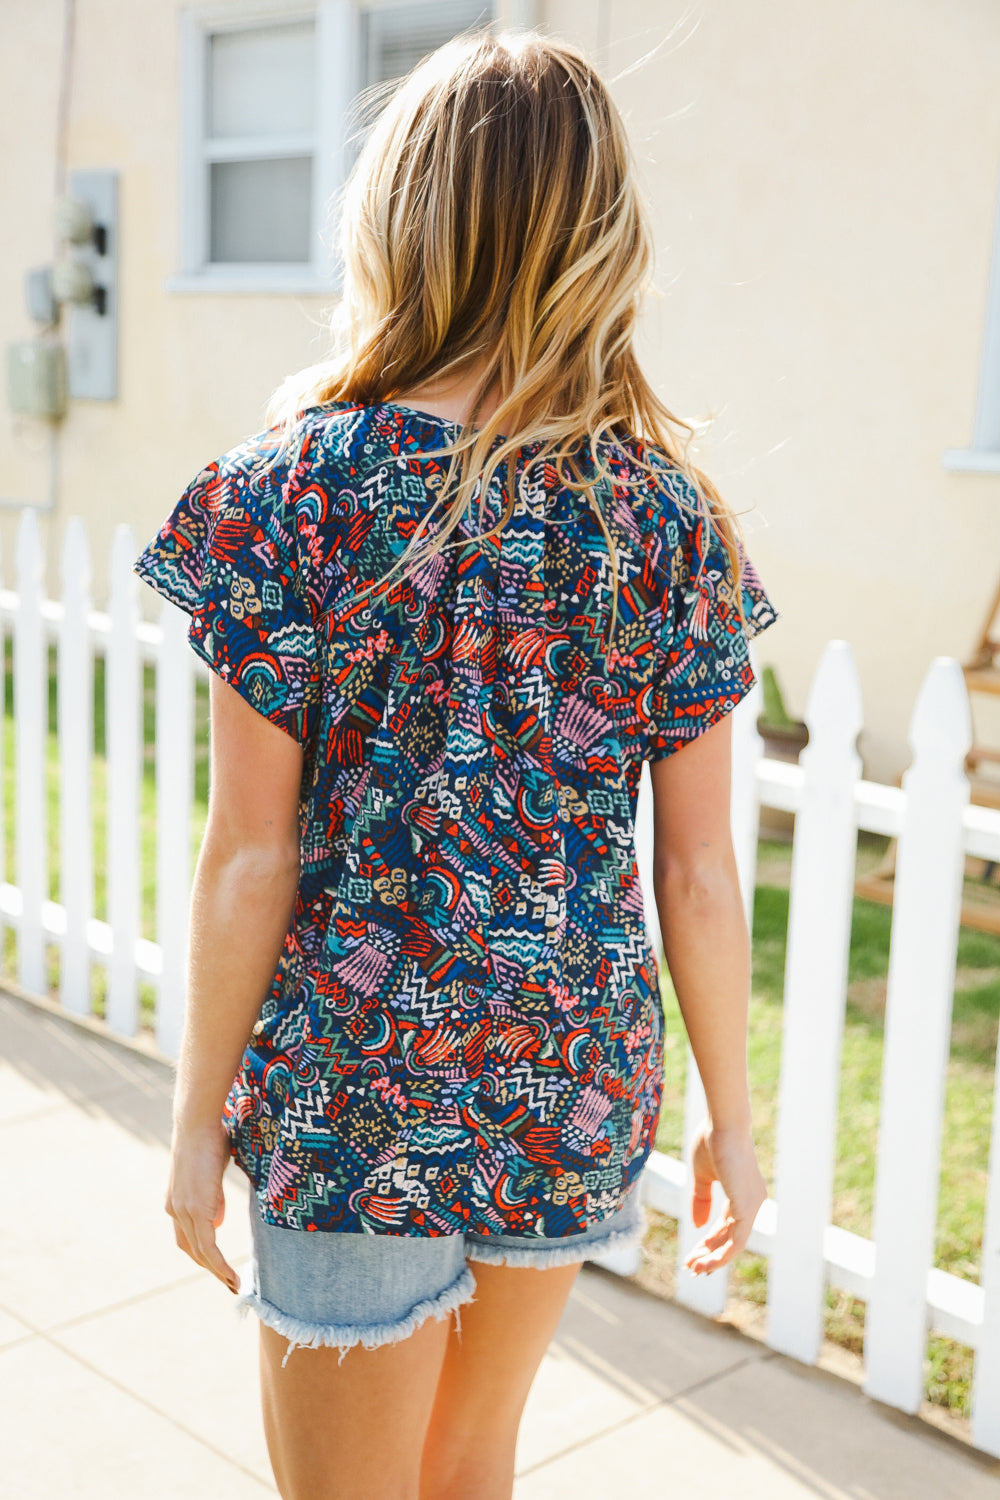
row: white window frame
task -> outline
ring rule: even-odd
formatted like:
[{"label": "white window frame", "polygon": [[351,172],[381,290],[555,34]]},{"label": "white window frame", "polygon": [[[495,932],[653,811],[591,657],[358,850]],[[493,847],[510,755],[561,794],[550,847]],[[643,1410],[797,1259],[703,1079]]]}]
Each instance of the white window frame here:
[{"label": "white window frame", "polygon": [[[332,195],[343,185],[353,151],[343,131],[363,76],[361,13],[398,4],[401,0],[314,0],[313,4],[276,0],[246,0],[237,6],[195,5],[181,11],[180,82],[180,270],[166,280],[166,289],[173,292],[330,294],[339,290],[338,268],[324,215]],[[315,21],[317,85],[314,133],[297,144],[312,154],[313,257],[309,263],[213,264],[208,259],[210,162],[267,153],[267,142],[211,143],[205,133],[206,71],[210,35],[223,31],[307,21]],[[493,0],[494,19],[498,24],[525,28],[537,24],[537,0]]]},{"label": "white window frame", "polygon": [[[168,291],[325,294],[336,289],[335,251],[328,241],[323,216],[331,196],[342,183],[347,169],[347,145],[342,128],[359,79],[360,53],[359,10],[350,0],[319,0],[313,5],[250,2],[233,9],[195,7],[182,11],[180,61],[181,91],[180,272],[166,281]],[[315,23],[315,63],[317,78],[314,131],[311,135],[281,143],[283,153],[295,147],[299,154],[312,156],[312,257],[307,263],[213,263],[208,259],[210,167],[212,161],[276,154],[267,140],[242,139],[238,143],[214,142],[207,137],[205,116],[208,50],[211,36],[221,32],[307,22]]]},{"label": "white window frame", "polygon": [[963,449],[949,449],[943,456],[944,467],[951,472],[1000,475],[1000,191],[998,191],[991,266],[988,285],[974,431],[971,446]]}]

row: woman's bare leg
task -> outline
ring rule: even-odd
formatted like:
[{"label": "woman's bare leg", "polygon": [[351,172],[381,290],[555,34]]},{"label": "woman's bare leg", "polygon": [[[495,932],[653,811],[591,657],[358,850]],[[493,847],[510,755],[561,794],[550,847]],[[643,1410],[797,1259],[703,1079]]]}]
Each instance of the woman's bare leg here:
[{"label": "woman's bare leg", "polygon": [[341,1362],[337,1347],[295,1347],[284,1368],[280,1367],[289,1341],[261,1322],[260,1326],[260,1370],[262,1415],[269,1454],[281,1500],[418,1500],[422,1447],[448,1340],[450,1318],[429,1318],[413,1333],[399,1342],[368,1350],[360,1346],[350,1348]]},{"label": "woman's bare leg", "polygon": [[551,1340],[580,1267],[579,1262],[546,1270],[471,1262],[476,1281],[475,1300],[462,1308],[460,1337],[451,1329],[425,1443],[420,1479],[419,1500],[510,1500],[513,1485],[515,1446],[522,1413],[532,1381]]}]

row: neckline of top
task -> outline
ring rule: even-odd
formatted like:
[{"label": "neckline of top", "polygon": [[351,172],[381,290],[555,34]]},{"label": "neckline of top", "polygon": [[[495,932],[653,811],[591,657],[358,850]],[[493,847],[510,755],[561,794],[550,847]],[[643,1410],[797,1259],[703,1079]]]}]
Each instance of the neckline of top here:
[{"label": "neckline of top", "polygon": [[[356,403],[347,403],[348,409],[365,409],[379,413],[390,413],[395,412],[418,421],[436,423],[448,428],[460,431],[463,424],[455,419],[449,418],[401,403],[389,401],[382,401],[377,403],[370,403],[365,407]],[[494,439],[494,445],[507,441],[506,434],[497,434]],[[539,444],[537,439],[527,446],[528,451]]]},{"label": "neckline of top", "polygon": [[451,426],[459,426],[464,425],[455,419],[449,418],[404,404],[391,401],[379,402],[380,409],[399,412],[418,417],[424,420],[436,421]]},{"label": "neckline of top", "polygon": [[[404,404],[390,401],[384,401],[378,404],[378,409],[382,411],[397,412],[425,422],[434,422],[453,429],[461,430],[464,424],[457,419],[449,418]],[[507,440],[505,435],[498,433],[493,441],[502,442]]]}]

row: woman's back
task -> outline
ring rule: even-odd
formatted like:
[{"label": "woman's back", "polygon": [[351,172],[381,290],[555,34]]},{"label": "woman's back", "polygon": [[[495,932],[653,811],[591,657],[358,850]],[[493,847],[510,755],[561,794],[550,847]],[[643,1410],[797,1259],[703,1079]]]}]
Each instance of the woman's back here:
[{"label": "woman's back", "polygon": [[642,761],[669,754],[731,708],[753,683],[745,640],[775,616],[750,564],[741,579],[751,630],[740,630],[726,549],[690,511],[692,484],[666,456],[643,449],[657,476],[643,479],[634,438],[605,441],[597,492],[617,547],[619,595],[614,638],[606,646],[610,589],[607,543],[590,505],[527,446],[516,457],[513,512],[491,537],[506,500],[499,474],[452,540],[406,579],[380,583],[432,509],[447,463],[434,452],[453,440],[459,423],[390,402],[366,406],[339,400],[306,411],[290,448],[271,429],[243,443],[198,475],[135,566],[145,579],[192,612],[190,642],[255,708],[302,743],[301,872],[294,916],[272,986],[225,1108],[236,1157],[255,1183],[266,1220],[289,1227],[432,1235],[462,1231],[559,1236],[614,1212],[651,1150],[662,1090],[662,1014],[636,862],[633,827]]}]

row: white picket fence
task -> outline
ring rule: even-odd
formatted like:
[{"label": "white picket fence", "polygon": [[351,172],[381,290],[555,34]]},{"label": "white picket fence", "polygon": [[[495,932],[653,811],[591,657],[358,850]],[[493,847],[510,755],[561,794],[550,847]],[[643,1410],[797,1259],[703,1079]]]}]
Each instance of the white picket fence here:
[{"label": "white picket fence", "polygon": [[[747,1248],[768,1257],[767,1343],[809,1364],[817,1362],[823,1336],[825,1286],[842,1288],[865,1302],[865,1392],[907,1413],[919,1409],[929,1329],[975,1349],[971,1436],[978,1448],[1000,1457],[1000,1107],[994,1106],[980,1284],[938,1270],[933,1264],[943,1111],[964,855],[1000,861],[1000,813],[971,805],[963,764],[971,737],[968,699],[958,662],[936,658],[920,691],[909,737],[914,757],[900,788],[862,780],[856,741],[864,719],[857,673],[848,643],[833,640],[821,659],[805,711],[810,738],[797,764],[767,759],[756,726],[760,689],[755,689],[734,712],[733,829],[748,925],[752,917],[760,805],[795,813],[774,1194],[761,1208]],[[109,611],[91,608],[88,542],[80,521],[68,522],[62,552],[63,599],[42,597],[43,556],[35,513],[27,509],[19,521],[16,590],[0,590],[0,618],[14,629],[17,880],[0,884],[0,922],[18,929],[19,981],[28,991],[46,991],[45,944],[61,948],[61,1002],[72,1013],[90,1012],[92,964],[108,968],[107,1024],[125,1037],[138,1032],[140,977],[156,983],[155,1041],[164,1055],[177,1057],[183,1019],[191,861],[194,673],[207,670],[186,644],[187,615],[164,601],[158,626],[139,622],[134,538],[128,526],[117,527],[112,548]],[[886,1014],[872,1241],[830,1224],[857,829],[898,838]],[[676,1299],[711,1317],[723,1312],[729,1270],[698,1278],[681,1263],[702,1232],[691,1223],[686,1160],[706,1102],[688,1047],[683,1158],[654,1153],[642,1180],[645,1202],[680,1221]],[[140,937],[139,799],[142,770],[141,671],[144,660],[156,663],[156,733],[157,942]],[[109,921],[94,919],[91,773],[94,647],[105,655],[108,776],[107,864]],[[58,645],[61,901],[49,901],[46,861],[46,645]],[[637,843],[651,932],[658,932],[653,901],[651,791],[646,771],[641,786]],[[620,1255],[604,1263],[627,1272],[635,1263]],[[710,1224],[725,1203],[716,1183]]]},{"label": "white picket fence", "polygon": [[[1000,812],[971,804],[963,762],[972,740],[969,702],[960,665],[953,658],[935,658],[919,692],[909,734],[912,760],[898,787],[863,780],[855,745],[864,720],[858,676],[848,642],[836,640],[827,645],[811,687],[805,715],[810,737],[797,765],[765,758],[757,726],[759,687],[734,712],[733,828],[747,918],[751,922],[760,804],[795,812],[773,1196],[760,1209],[747,1248],[768,1257],[766,1340],[770,1347],[810,1364],[817,1362],[823,1336],[825,1286],[836,1286],[865,1301],[864,1392],[905,1412],[916,1413],[922,1400],[928,1331],[956,1339],[975,1350],[971,1416],[972,1440],[983,1451],[1000,1457],[1000,1075],[995,1083],[980,1284],[934,1267],[943,1113],[965,854],[1000,861]],[[857,829],[897,838],[872,1240],[830,1223]],[[721,1314],[727,1301],[726,1271],[701,1279],[684,1268],[682,1259],[705,1231],[692,1225],[685,1161],[706,1103],[700,1079],[688,1047],[683,1161],[656,1153],[645,1174],[645,1201],[679,1221],[676,1300],[710,1316]],[[643,800],[639,820],[644,886],[651,890],[651,801]],[[709,1225],[726,1204],[716,1182]]]},{"label": "white picket fence", "polygon": [[[151,626],[138,619],[138,579],[131,569],[137,550],[129,526],[116,527],[111,558],[110,606],[106,614],[91,605],[89,547],[83,524],[75,517],[67,523],[61,555],[62,601],[43,597],[44,556],[35,511],[26,508],[18,525],[15,590],[0,589],[0,619],[13,628],[16,789],[15,818],[16,880],[0,882],[0,924],[17,928],[18,982],[32,993],[47,991],[46,944],[55,942],[60,950],[60,1001],[70,1013],[91,1012],[91,966],[105,965],[108,979],[105,1019],[114,1032],[133,1037],[139,1029],[139,980],[153,980],[157,987],[155,1043],[166,1056],[177,1056],[183,1021],[190,883],[194,753],[193,676],[204,668],[187,646],[187,616],[165,602],[161,625]],[[142,663],[156,663],[156,724],[170,724],[170,733],[156,735],[157,943],[141,937],[139,816],[142,769]],[[93,917],[93,825],[91,792],[95,647],[105,661],[107,782],[107,922]],[[48,900],[46,736],[47,728],[47,648],[54,640],[58,655],[59,834],[60,902]],[[0,858],[5,858],[5,839],[0,825]]]}]

